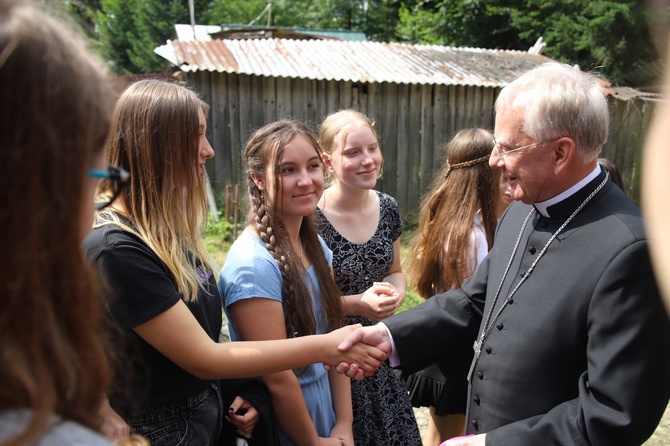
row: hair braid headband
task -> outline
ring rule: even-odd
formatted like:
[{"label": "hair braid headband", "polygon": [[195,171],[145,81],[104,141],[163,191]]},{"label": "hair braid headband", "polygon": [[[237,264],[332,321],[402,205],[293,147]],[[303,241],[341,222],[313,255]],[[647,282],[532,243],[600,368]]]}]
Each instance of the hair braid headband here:
[{"label": "hair braid headband", "polygon": [[487,155],[471,160],[466,161],[452,165],[451,166],[447,160],[447,170],[445,176],[452,170],[460,168],[467,167],[486,161],[490,158],[490,155]]}]

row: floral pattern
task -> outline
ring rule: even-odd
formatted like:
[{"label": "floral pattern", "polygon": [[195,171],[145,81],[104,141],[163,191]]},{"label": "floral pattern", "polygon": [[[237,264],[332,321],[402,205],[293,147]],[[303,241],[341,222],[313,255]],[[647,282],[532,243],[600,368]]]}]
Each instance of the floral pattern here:
[{"label": "floral pattern", "polygon": [[[421,446],[420,434],[404,383],[399,374],[385,362],[374,376],[358,381],[352,380],[353,426],[354,441],[356,446]],[[360,244],[350,242],[334,228],[319,209],[316,210],[315,219],[320,234],[333,253],[333,267],[335,280],[343,295],[359,294],[365,291],[375,282],[383,281],[394,261],[393,242],[402,234],[403,226],[396,201],[388,195],[378,192],[380,211],[378,226],[374,234],[367,242]],[[347,324],[372,325],[376,322],[360,316],[347,317]]]}]

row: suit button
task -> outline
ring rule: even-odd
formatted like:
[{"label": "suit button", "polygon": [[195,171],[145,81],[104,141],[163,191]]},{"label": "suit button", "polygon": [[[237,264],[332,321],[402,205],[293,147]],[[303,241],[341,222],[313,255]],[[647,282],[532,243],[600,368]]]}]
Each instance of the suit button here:
[{"label": "suit button", "polygon": [[508,301],[510,305],[514,303],[514,302],[513,298],[509,298]]},{"label": "suit button", "polygon": [[484,376],[483,372],[482,371],[478,371],[477,373],[477,377],[481,380],[483,380]]},{"label": "suit button", "polygon": [[530,246],[528,250],[528,252],[532,255],[534,255],[536,252],[536,248],[534,246]]},{"label": "suit button", "polygon": [[480,405],[481,399],[480,401],[480,397],[476,395],[476,396],[473,397],[473,401],[478,405]]},{"label": "suit button", "polygon": [[485,350],[486,353],[489,354],[491,353],[492,349],[490,347],[486,347]]},{"label": "suit button", "polygon": [[475,431],[479,431],[479,425],[477,420],[475,419],[474,421],[473,419],[471,423],[472,425],[475,430]]},{"label": "suit button", "polygon": [[496,327],[498,330],[502,330],[504,327],[505,326],[501,323],[498,323],[496,326]]},{"label": "suit button", "polygon": [[521,276],[522,279],[526,274],[526,272],[521,272],[520,276]]}]

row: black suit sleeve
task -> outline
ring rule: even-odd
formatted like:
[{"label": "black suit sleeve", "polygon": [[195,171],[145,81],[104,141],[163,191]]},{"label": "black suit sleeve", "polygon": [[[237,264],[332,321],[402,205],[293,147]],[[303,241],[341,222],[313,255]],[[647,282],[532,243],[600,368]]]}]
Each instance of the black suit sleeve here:
[{"label": "black suit sleeve", "polygon": [[474,275],[464,283],[463,288],[434,296],[415,308],[393,316],[383,321],[391,332],[400,361],[400,367],[406,374],[418,371],[442,359],[471,350],[479,330],[486,291],[486,280],[488,272],[488,256],[480,265]]}]

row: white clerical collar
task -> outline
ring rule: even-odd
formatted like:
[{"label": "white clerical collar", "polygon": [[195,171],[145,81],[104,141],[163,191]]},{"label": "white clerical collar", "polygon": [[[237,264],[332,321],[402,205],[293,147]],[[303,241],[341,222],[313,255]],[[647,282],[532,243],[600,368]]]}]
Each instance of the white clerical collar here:
[{"label": "white clerical collar", "polygon": [[594,170],[577,183],[565,191],[554,197],[542,202],[534,203],[533,205],[542,216],[549,218],[550,216],[547,210],[549,207],[561,202],[574,194],[583,188],[600,174],[601,168],[599,164],[597,164]]}]

